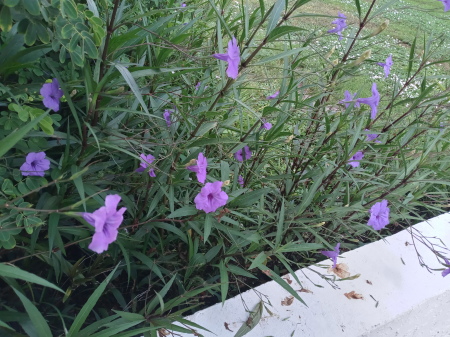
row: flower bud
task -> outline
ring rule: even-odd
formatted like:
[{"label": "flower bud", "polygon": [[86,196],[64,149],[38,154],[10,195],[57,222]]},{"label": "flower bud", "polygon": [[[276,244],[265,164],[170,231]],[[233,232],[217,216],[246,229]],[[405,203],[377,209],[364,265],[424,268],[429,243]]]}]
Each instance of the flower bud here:
[{"label": "flower bud", "polygon": [[223,182],[222,185],[223,186],[228,186],[230,184],[230,180],[227,180]]},{"label": "flower bud", "polygon": [[332,66],[337,66],[339,62],[339,61],[340,60],[336,59],[331,62]]},{"label": "flower bud", "polygon": [[325,58],[327,59],[333,54],[335,50],[335,46],[333,46],[333,48],[326,54]]},{"label": "flower bud", "polygon": [[295,135],[290,135],[289,138],[288,136],[285,142],[285,143],[289,143],[293,140],[294,136]]},{"label": "flower bud", "polygon": [[389,20],[385,20],[377,29],[367,36],[363,38],[366,39],[377,35],[383,31],[387,28],[389,24]]},{"label": "flower bud", "polygon": [[197,159],[191,159],[185,166],[185,167],[192,166],[196,165],[197,163]]},{"label": "flower bud", "polygon": [[366,51],[362,54],[361,55],[358,59],[354,61],[352,65],[354,65],[355,66],[360,64],[365,60],[371,56],[371,49],[370,49]]}]

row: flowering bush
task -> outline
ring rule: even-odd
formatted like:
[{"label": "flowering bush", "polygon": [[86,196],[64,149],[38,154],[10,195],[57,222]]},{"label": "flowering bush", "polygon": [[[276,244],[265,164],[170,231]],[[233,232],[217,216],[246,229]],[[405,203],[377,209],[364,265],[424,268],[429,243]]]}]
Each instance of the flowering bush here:
[{"label": "flowering bush", "polygon": [[[181,316],[204,305],[222,301],[258,282],[274,279],[300,301],[300,295],[278,276],[330,257],[335,269],[339,254],[440,212],[447,203],[449,162],[447,153],[449,85],[442,79],[426,72],[449,60],[438,58],[447,42],[445,35],[426,38],[422,46],[414,39],[402,57],[362,50],[360,46],[389,31],[385,22],[377,28],[373,22],[389,8],[373,0],[367,6],[355,0],[354,13],[340,12],[326,18],[326,27],[305,29],[296,25],[296,17],[313,17],[304,9],[311,0],[243,5],[230,1],[191,3],[140,1],[3,1],[0,6],[0,155],[2,159],[0,179],[0,276],[1,288],[0,331],[42,336],[124,336],[165,334],[165,330],[200,334]],[[443,265],[443,277],[449,273],[448,255],[435,252]],[[316,43],[331,39],[338,48],[316,49]],[[363,80],[363,87],[350,87],[355,78]],[[367,68],[379,75],[370,77]]]}]

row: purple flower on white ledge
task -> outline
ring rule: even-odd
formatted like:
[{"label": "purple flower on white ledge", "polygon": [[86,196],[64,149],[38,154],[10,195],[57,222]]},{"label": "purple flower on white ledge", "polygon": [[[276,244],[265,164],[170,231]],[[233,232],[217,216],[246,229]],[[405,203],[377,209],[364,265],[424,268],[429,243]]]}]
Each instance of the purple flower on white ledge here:
[{"label": "purple flower on white ledge", "polygon": [[450,261],[448,259],[444,258],[445,264],[446,264],[448,268],[442,271],[442,276],[444,277],[448,275],[449,273],[450,275]]},{"label": "purple flower on white ledge", "polygon": [[388,201],[384,199],[380,202],[378,202],[373,205],[370,210],[371,215],[369,220],[368,222],[368,226],[374,227],[372,228],[376,230],[381,230],[389,224],[389,218],[390,210],[388,206]]},{"label": "purple flower on white ledge", "polygon": [[332,259],[333,263],[333,268],[336,268],[337,260],[340,250],[340,242],[339,244],[338,242],[333,251],[321,251],[321,255],[322,254]]}]

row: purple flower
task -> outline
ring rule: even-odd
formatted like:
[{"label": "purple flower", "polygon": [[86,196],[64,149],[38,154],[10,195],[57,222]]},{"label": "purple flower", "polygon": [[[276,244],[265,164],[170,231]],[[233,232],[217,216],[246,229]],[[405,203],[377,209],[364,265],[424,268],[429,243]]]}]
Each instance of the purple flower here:
[{"label": "purple flower", "polygon": [[[136,172],[141,172],[145,171],[154,160],[156,158],[150,154],[149,155],[141,154],[140,156],[143,161],[143,162],[140,163],[140,167],[139,168],[134,171]],[[156,175],[153,168],[152,167],[149,171],[149,176],[152,177],[156,177]]]},{"label": "purple flower", "polygon": [[45,171],[50,168],[50,161],[47,159],[45,159],[46,155],[45,152],[32,152],[27,154],[25,163],[23,163],[20,169],[23,176],[39,176],[43,177],[45,175]]},{"label": "purple flower", "polygon": [[198,210],[202,210],[208,213],[216,211],[220,207],[225,205],[228,199],[228,195],[223,191],[221,190],[222,186],[222,181],[217,181],[212,183],[206,183],[202,188],[199,194],[195,197],[194,201]]},{"label": "purple flower", "polygon": [[204,184],[206,179],[207,171],[207,158],[202,154],[204,153],[199,153],[198,158],[196,162],[196,165],[185,167],[189,170],[196,173],[197,179],[200,183]]},{"label": "purple flower", "polygon": [[169,127],[170,127],[172,123],[171,120],[171,115],[173,112],[173,110],[171,110],[165,109],[163,115],[164,118],[166,122],[168,128]]},{"label": "purple flower", "polygon": [[278,97],[280,92],[278,91],[277,90],[274,94],[266,97],[267,100],[273,99]]},{"label": "purple flower", "polygon": [[[367,141],[375,141],[377,143],[381,143],[381,141],[375,139],[380,135],[376,134],[367,134],[366,137],[367,137]],[[370,131],[369,129],[365,129],[365,131]]]},{"label": "purple flower", "polygon": [[181,6],[182,7],[186,7],[187,6],[186,3],[182,3]]},{"label": "purple flower", "polygon": [[379,103],[380,99],[380,96],[377,90],[377,86],[376,83],[373,83],[372,88],[372,96],[367,98],[359,98],[356,100],[357,102],[369,105],[371,108],[371,118],[373,121],[376,117],[377,111],[377,107]]},{"label": "purple flower", "polygon": [[53,77],[52,83],[45,83],[40,90],[40,93],[43,97],[43,103],[45,107],[51,109],[56,112],[59,110],[60,104],[60,99],[63,95],[63,91],[59,88],[59,84],[57,79]]},{"label": "purple flower", "polygon": [[379,62],[378,65],[383,67],[384,68],[385,78],[387,78],[390,72],[390,69],[393,64],[392,58],[392,54],[391,53],[387,59],[386,59],[385,63]]},{"label": "purple flower", "polygon": [[450,0],[437,0],[442,2],[444,6],[444,10],[445,12],[449,10],[450,10]]},{"label": "purple flower", "polygon": [[199,82],[195,85],[195,89],[198,90],[200,88],[201,84],[201,82]]},{"label": "purple flower", "polygon": [[213,57],[228,62],[227,75],[231,78],[236,79],[238,75],[239,66],[240,60],[240,51],[235,37],[234,36],[230,42],[229,40],[228,46],[227,53],[223,54],[214,54]]},{"label": "purple flower", "polygon": [[[449,274],[450,274],[450,267],[442,271],[442,276],[444,277]],[[449,266],[450,266],[450,261],[448,259],[444,258],[445,262],[446,265]]]},{"label": "purple flower", "polygon": [[380,230],[384,228],[385,226],[389,224],[389,214],[390,210],[387,206],[388,202],[385,199],[380,202],[378,202],[373,205],[370,210],[371,215],[367,225],[372,227],[376,230]]},{"label": "purple flower", "polygon": [[341,32],[347,27],[346,20],[346,16],[343,14],[339,12],[338,13],[338,18],[331,22],[335,25],[337,26],[335,28],[328,31],[328,33],[337,33],[339,37],[339,41],[340,40],[342,39],[342,35]]},{"label": "purple flower", "polygon": [[270,130],[272,128],[272,124],[268,122],[267,122],[265,118],[262,118],[261,120],[262,124],[261,129],[263,129],[263,128],[267,130]]},{"label": "purple flower", "polygon": [[348,160],[348,164],[352,166],[352,167],[356,167],[360,166],[360,161],[364,156],[363,152],[362,151],[358,151]]},{"label": "purple flower", "polygon": [[100,208],[92,213],[83,213],[82,216],[90,225],[94,226],[95,230],[89,249],[98,253],[101,253],[107,249],[109,244],[113,242],[117,239],[118,232],[118,228],[123,221],[123,215],[127,208],[123,207],[117,211],[117,206],[121,199],[120,195],[108,195],[105,199],[105,206],[100,207]]},{"label": "purple flower", "polygon": [[[351,102],[353,102],[355,97],[356,97],[357,93],[355,93],[352,95],[347,89],[344,93],[344,100],[342,100],[338,103],[344,103],[344,104],[347,109]],[[360,106],[360,105],[357,101],[354,103],[354,107],[359,108]]]},{"label": "purple flower", "polygon": [[321,255],[322,254],[332,259],[333,263],[333,268],[336,268],[337,260],[339,254],[340,242],[339,244],[338,242],[333,251],[321,251]]},{"label": "purple flower", "polygon": [[235,153],[234,154],[235,158],[240,162],[242,162],[251,158],[252,154],[252,153],[248,146],[243,147],[245,148],[239,150]]},{"label": "purple flower", "polygon": [[238,177],[238,182],[241,187],[244,187],[244,180],[242,176],[240,174]]}]

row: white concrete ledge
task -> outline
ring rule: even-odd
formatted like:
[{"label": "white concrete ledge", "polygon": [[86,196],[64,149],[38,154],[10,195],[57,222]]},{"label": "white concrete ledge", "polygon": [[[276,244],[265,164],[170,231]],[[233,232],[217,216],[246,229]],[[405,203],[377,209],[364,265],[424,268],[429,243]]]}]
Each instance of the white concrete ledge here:
[{"label": "white concrete ledge", "polygon": [[[335,282],[338,288],[334,288],[317,274],[306,268],[297,271],[296,274],[304,286],[314,293],[299,293],[308,306],[307,307],[295,299],[290,306],[282,305],[282,301],[291,295],[276,283],[272,281],[226,301],[223,307],[220,303],[185,318],[211,330],[214,334],[197,329],[204,337],[233,337],[249,316],[243,303],[251,310],[261,301],[256,292],[266,295],[272,306],[268,306],[273,315],[264,310],[261,321],[245,337],[273,336],[278,337],[303,336],[312,337],[347,337],[418,336],[423,337],[450,336],[450,320],[448,316],[450,305],[450,276],[443,278],[440,271],[430,272],[419,264],[416,248],[424,262],[431,268],[444,269],[433,253],[422,243],[416,240],[414,246],[410,230],[405,230],[383,240],[372,243],[341,255],[337,262],[348,264],[351,275],[361,274],[358,279]],[[446,251],[444,244],[450,244],[450,214],[445,214],[413,226],[412,233],[421,232],[435,248],[450,258],[450,253]],[[344,294],[353,291],[362,295],[364,299],[348,299]],[[326,267],[310,266],[314,270],[326,275]],[[291,276],[292,286],[296,290],[301,288]],[[327,260],[322,265],[331,265],[331,261]],[[324,287],[315,287],[311,281]],[[193,336],[188,334],[179,334],[183,336]],[[225,329],[225,322],[230,330]]]}]

